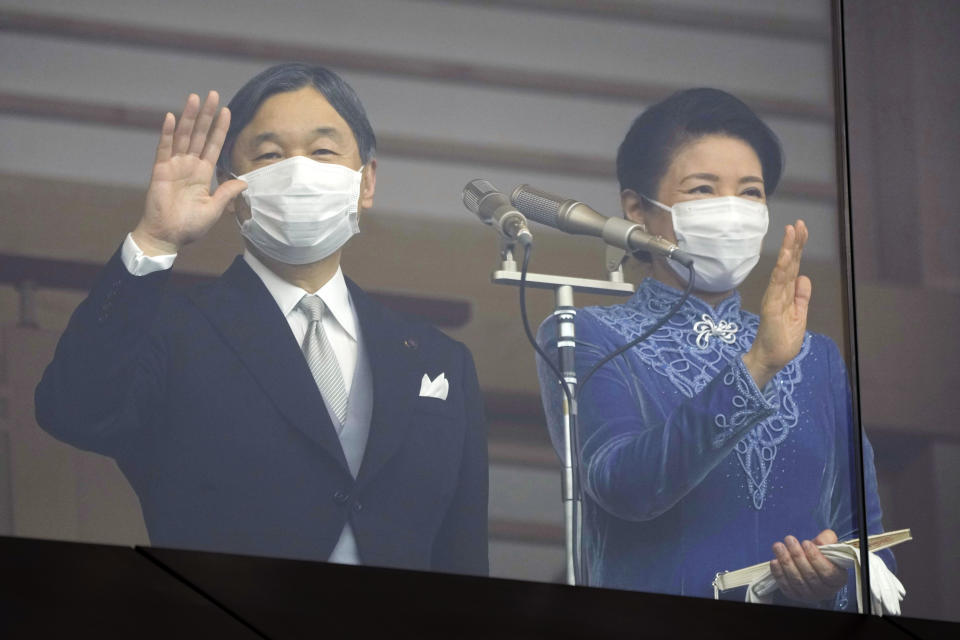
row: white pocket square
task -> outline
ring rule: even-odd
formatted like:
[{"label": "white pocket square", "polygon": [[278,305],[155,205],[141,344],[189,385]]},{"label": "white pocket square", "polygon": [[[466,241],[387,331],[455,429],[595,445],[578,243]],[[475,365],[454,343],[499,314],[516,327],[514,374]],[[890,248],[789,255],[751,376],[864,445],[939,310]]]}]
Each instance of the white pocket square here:
[{"label": "white pocket square", "polygon": [[424,374],[421,381],[420,397],[430,397],[442,400],[446,400],[448,393],[449,386],[444,373],[440,373],[434,380],[430,380],[428,375]]}]

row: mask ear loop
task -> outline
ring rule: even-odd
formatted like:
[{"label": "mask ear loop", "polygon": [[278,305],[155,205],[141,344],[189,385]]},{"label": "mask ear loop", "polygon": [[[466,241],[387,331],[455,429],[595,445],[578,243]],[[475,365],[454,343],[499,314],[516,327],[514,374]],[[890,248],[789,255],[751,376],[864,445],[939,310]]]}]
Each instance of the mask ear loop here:
[{"label": "mask ear loop", "polygon": [[[241,232],[242,233],[245,224],[252,221],[252,216],[246,220],[242,222],[235,214],[234,216],[236,221]],[[230,169],[227,173],[235,179],[239,179],[241,178]]]},{"label": "mask ear loop", "polygon": [[658,201],[643,194],[639,194],[641,198],[654,205],[672,214],[673,213],[673,209]]},{"label": "mask ear loop", "polygon": [[355,218],[356,232],[359,233],[359,221],[361,209],[359,202],[363,195],[363,186],[364,174],[363,174],[366,164],[362,164],[360,168],[357,171],[361,177],[358,186],[357,184],[358,195],[357,212],[354,214]]},{"label": "mask ear loop", "polygon": [[[676,229],[676,220],[673,208],[666,205],[642,193],[638,193],[640,198],[660,208],[670,214],[672,226]],[[641,230],[646,231],[645,223],[640,223]]]}]

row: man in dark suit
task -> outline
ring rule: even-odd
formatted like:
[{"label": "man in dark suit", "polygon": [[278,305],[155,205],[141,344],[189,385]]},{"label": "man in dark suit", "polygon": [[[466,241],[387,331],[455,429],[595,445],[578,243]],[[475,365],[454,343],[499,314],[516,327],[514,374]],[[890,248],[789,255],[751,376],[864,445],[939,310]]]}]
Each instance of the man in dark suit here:
[{"label": "man in dark suit", "polygon": [[[35,394],[38,423],[69,444],[113,456],[139,496],[152,545],[479,574],[487,574],[487,461],[485,427],[475,370],[469,350],[431,327],[383,308],[342,275],[339,265],[342,246],[357,229],[358,212],[372,205],[376,178],[375,139],[359,98],[339,76],[321,67],[287,64],[270,68],[248,82],[218,114],[218,95],[190,96],[178,122],[170,113],[165,118],[142,219],[106,266],[89,296],[77,309]],[[203,236],[225,211],[237,217],[247,249],[216,282],[179,295],[164,286],[179,248]],[[220,186],[209,193],[214,170]]]}]

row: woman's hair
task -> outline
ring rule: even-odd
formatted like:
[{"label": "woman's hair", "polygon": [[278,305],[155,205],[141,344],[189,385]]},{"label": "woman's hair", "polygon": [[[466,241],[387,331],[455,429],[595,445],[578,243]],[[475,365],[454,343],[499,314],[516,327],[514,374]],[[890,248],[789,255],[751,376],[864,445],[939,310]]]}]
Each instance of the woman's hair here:
[{"label": "woman's hair", "polygon": [[698,88],[680,91],[647,109],[635,119],[619,148],[617,156],[617,174],[621,190],[629,189],[649,198],[657,198],[659,184],[666,173],[676,153],[685,145],[705,135],[718,134],[739,138],[751,146],[759,158],[762,167],[765,191],[768,196],[775,191],[783,170],[783,157],[780,143],[775,133],[743,102],[729,93],[713,88]]},{"label": "woman's hair", "polygon": [[229,173],[231,154],[238,135],[254,117],[264,101],[275,94],[299,90],[308,85],[320,92],[349,126],[357,143],[361,160],[366,165],[374,155],[376,144],[375,134],[357,94],[339,75],[323,67],[294,62],[276,65],[265,70],[247,82],[234,96],[228,106],[231,113],[231,123],[217,165],[222,172]]}]

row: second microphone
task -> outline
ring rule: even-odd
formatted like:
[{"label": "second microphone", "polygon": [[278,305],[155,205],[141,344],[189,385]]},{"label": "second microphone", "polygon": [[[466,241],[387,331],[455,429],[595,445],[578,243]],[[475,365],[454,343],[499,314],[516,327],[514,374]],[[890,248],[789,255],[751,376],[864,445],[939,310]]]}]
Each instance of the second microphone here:
[{"label": "second microphone", "polygon": [[694,259],[675,245],[659,236],[653,236],[645,232],[639,224],[624,219],[605,216],[586,205],[573,199],[563,198],[525,184],[517,187],[513,192],[510,199],[515,208],[530,219],[572,234],[600,237],[607,243],[630,252],[645,251],[671,259],[689,268]]}]

